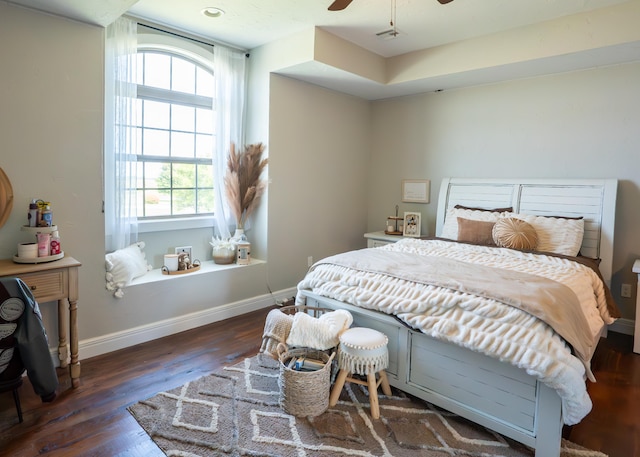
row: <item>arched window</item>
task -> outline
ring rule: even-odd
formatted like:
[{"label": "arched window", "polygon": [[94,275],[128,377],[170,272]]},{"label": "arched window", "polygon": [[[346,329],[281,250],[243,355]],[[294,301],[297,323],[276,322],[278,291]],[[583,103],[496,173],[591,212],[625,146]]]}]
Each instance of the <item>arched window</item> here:
[{"label": "arched window", "polygon": [[214,127],[213,95],[214,91],[213,70],[188,53],[146,44],[139,48],[137,70],[137,96],[138,100],[136,125],[137,149],[137,219],[184,217],[212,214],[214,209],[213,173],[212,162]]},{"label": "arched window", "polygon": [[214,45],[160,30],[123,17],[108,26],[105,53],[105,154],[104,183],[105,241],[108,253],[139,240],[138,233],[163,232],[160,243],[170,246],[175,243],[175,230],[217,228],[221,235],[228,236],[230,220],[226,213],[222,184],[230,143],[243,144],[246,67],[246,53],[223,46]]}]

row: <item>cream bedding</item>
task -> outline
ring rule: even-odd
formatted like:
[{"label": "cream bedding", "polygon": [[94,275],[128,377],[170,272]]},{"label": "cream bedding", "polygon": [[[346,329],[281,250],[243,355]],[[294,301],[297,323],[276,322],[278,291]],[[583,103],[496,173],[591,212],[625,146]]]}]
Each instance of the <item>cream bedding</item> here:
[{"label": "cream bedding", "polygon": [[[563,401],[563,421],[570,425],[577,423],[590,411],[592,404],[586,391],[585,376],[591,376],[588,366],[572,355],[570,346],[546,323],[526,312],[496,300],[438,286],[399,279],[399,275],[357,270],[333,264],[330,258],[315,264],[298,286],[298,290],[306,290],[344,302],[394,315],[409,325],[432,337],[451,342],[512,364],[525,370],[557,391]],[[375,249],[406,253],[408,261],[417,254],[436,257],[443,257],[503,269],[508,269],[540,276],[559,282],[573,291],[583,310],[594,349],[604,324],[614,322],[606,307],[605,288],[597,274],[588,267],[567,259],[512,250],[463,244],[441,240],[425,240],[403,239],[396,243]]]}]

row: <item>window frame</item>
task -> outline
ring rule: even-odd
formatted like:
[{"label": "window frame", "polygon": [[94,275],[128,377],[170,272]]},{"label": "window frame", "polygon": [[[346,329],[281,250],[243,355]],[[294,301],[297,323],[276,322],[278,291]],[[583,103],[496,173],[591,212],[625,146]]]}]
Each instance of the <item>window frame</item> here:
[{"label": "window frame", "polygon": [[[206,67],[213,72],[213,45],[206,45],[202,43],[197,43],[187,39],[172,36],[161,33],[146,33],[138,31],[138,51],[153,51],[175,55]],[[215,223],[215,214],[204,215],[163,217],[154,217],[147,219],[137,219],[138,233],[164,232],[165,231],[204,228],[211,228]],[[154,87],[145,87],[144,92],[151,97],[144,99],[157,100],[153,97]],[[195,95],[188,97],[204,98],[208,99],[207,97]],[[180,103],[180,98],[176,97],[172,102]],[[162,97],[160,101],[168,101],[167,98]]]}]

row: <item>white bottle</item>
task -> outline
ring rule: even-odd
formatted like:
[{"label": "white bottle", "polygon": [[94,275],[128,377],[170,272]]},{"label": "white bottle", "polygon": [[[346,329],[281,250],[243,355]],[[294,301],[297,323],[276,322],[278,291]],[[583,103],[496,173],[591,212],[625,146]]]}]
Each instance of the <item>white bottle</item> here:
[{"label": "white bottle", "polygon": [[51,234],[50,245],[50,255],[57,255],[61,253],[61,247],[59,233],[57,230],[53,230]]}]

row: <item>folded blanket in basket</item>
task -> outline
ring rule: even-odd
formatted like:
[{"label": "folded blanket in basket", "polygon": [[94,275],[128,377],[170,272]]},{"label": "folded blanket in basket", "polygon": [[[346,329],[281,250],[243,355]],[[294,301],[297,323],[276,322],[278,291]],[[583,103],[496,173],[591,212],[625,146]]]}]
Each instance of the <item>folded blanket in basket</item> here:
[{"label": "folded blanket in basket", "polygon": [[293,316],[284,313],[278,309],[273,309],[268,314],[266,318],[261,347],[259,352],[268,354],[273,358],[277,360],[278,356],[277,351],[277,347],[279,343],[285,343],[288,337],[293,321]]},{"label": "folded blanket in basket", "polygon": [[352,314],[345,310],[337,310],[322,314],[319,318],[315,318],[305,313],[296,313],[293,318],[293,321],[289,335],[286,341],[287,345],[297,347],[307,347],[322,350],[330,349],[338,345],[340,335],[351,326],[353,319]]}]

